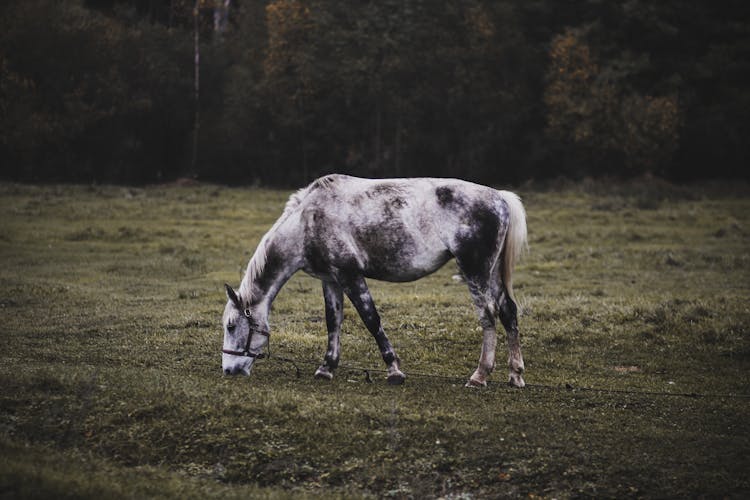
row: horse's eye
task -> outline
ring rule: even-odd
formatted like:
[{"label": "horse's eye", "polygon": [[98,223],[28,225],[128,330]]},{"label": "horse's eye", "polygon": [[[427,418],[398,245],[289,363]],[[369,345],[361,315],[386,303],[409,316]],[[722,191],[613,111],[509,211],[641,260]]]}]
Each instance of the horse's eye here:
[{"label": "horse's eye", "polygon": [[233,324],[227,324],[227,329],[229,332],[233,332],[235,328],[235,325]]}]

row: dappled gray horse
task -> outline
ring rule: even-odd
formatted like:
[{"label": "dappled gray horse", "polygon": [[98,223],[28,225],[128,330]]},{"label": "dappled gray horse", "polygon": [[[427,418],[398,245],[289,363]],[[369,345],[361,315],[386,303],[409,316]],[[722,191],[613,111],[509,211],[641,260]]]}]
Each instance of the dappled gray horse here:
[{"label": "dappled gray horse", "polygon": [[399,385],[406,378],[400,368],[400,360],[384,332],[365,278],[397,282],[413,281],[434,272],[454,257],[468,285],[483,331],[483,342],[478,366],[466,386],[484,386],[495,365],[496,332],[494,318],[499,317],[507,333],[509,351],[510,385],[524,387],[522,375],[524,369],[517,324],[517,309],[512,290],[512,271],[527,238],[525,213],[522,203],[515,194],[459,180],[431,178],[373,180],[331,174],[315,181],[291,196],[283,213],[261,240],[250,261],[238,292],[226,285],[228,300],[223,316],[224,335],[222,365],[225,374],[249,374],[253,364],[269,341],[269,311],[272,302],[283,285],[300,269],[322,281],[328,337],[328,346],[323,362],[315,373],[316,377],[331,379],[340,359],[340,330],[343,318],[343,294],[349,298],[376,342],[387,368],[387,382]]}]

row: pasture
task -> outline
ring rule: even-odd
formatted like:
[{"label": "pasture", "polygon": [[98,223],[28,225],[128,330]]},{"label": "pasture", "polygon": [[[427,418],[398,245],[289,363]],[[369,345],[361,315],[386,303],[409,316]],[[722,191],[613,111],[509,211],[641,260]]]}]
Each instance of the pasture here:
[{"label": "pasture", "polygon": [[298,273],[279,294],[270,316],[272,355],[295,359],[297,366],[274,358],[257,362],[250,378],[222,376],[220,316],[226,300],[222,283],[237,285],[257,242],[281,212],[290,192],[205,186],[109,187],[0,185],[0,497],[125,497],[297,497],[490,498],[502,496],[552,497],[748,497],[750,488],[750,190],[745,186],[674,187],[650,180],[622,185],[588,182],[544,188],[516,188],[527,208],[530,250],[517,269],[513,282],[523,311],[519,321],[528,387],[522,390],[507,388],[504,334],[498,338],[498,366],[486,390],[463,388],[478,359],[482,335],[465,284],[454,281],[454,263],[420,281],[404,284],[369,282],[387,333],[400,355],[407,380],[403,386],[387,386],[376,344],[347,301],[342,336],[342,365],[331,382],[312,378],[327,345],[320,282]]}]

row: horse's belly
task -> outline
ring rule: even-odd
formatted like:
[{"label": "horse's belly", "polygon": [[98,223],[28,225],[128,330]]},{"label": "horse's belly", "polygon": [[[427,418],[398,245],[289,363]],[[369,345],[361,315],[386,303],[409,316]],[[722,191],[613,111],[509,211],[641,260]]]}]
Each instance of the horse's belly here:
[{"label": "horse's belly", "polygon": [[395,253],[388,255],[371,256],[366,262],[363,274],[369,278],[394,282],[406,282],[416,280],[434,272],[444,265],[453,256],[446,250],[441,252],[431,252],[408,256]]}]

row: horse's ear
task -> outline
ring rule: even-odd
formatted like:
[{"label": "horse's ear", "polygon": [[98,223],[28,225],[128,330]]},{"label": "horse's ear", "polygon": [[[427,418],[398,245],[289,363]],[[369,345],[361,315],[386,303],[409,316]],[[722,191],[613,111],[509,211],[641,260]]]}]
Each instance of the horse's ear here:
[{"label": "horse's ear", "polygon": [[225,283],[225,288],[228,299],[240,310],[244,309],[243,308],[240,300],[236,293],[231,287],[231,286]]}]

